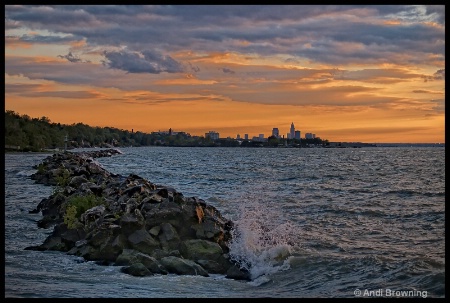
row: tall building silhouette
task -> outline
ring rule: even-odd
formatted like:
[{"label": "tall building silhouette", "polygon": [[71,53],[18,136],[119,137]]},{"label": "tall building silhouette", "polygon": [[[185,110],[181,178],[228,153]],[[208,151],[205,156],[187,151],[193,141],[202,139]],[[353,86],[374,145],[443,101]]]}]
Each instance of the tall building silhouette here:
[{"label": "tall building silhouette", "polygon": [[295,129],[293,121],[291,124],[290,131],[290,137],[291,139],[295,138]]},{"label": "tall building silhouette", "polygon": [[278,128],[273,128],[272,132],[272,136],[273,136],[277,138],[279,138],[279,132]]}]

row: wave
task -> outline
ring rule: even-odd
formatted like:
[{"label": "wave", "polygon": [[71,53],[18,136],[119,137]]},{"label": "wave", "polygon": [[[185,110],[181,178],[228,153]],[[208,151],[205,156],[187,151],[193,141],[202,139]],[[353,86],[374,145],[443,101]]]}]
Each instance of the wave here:
[{"label": "wave", "polygon": [[23,170],[16,173],[17,176],[22,176],[29,177],[37,171],[34,169],[31,170]]},{"label": "wave", "polygon": [[247,270],[250,274],[252,281],[258,285],[268,282],[268,276],[279,271],[288,270],[290,267],[288,260],[294,249],[293,237],[297,232],[294,227],[290,222],[282,222],[282,217],[277,208],[271,208],[264,205],[255,200],[250,200],[250,202],[241,205],[235,227],[232,231],[233,239],[229,245],[230,249],[230,257],[240,265],[241,269]]}]

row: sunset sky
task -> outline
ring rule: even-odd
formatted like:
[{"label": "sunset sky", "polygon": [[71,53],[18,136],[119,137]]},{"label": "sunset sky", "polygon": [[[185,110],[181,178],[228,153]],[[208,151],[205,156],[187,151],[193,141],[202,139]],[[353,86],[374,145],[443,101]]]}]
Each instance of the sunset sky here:
[{"label": "sunset sky", "polygon": [[309,132],[329,141],[444,143],[445,136],[445,6],[302,6],[273,5],[269,6],[23,6],[6,5],[5,10],[5,109],[35,117],[47,116],[52,122],[68,124],[81,122],[93,126],[107,126],[143,132],[174,130],[201,136],[212,129],[224,137],[270,135],[274,127],[279,128],[281,136],[287,134],[292,121],[302,135]]}]

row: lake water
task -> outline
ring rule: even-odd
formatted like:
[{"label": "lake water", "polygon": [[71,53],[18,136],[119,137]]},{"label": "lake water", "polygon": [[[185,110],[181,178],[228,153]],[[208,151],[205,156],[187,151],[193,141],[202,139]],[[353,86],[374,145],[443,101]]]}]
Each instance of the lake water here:
[{"label": "lake water", "polygon": [[[29,176],[36,171],[31,167],[39,163],[49,154],[5,154],[5,297],[73,297],[118,298],[144,297],[155,298],[178,297],[345,297],[445,297],[445,148],[360,148],[356,149],[232,148],[199,148],[142,147],[138,148],[120,148],[123,154],[96,160],[108,171],[126,176],[132,172],[154,183],[173,187],[187,197],[196,196],[215,206],[225,216],[237,223],[241,233],[231,245],[231,252],[236,260],[240,260],[248,266],[253,278],[251,282],[226,279],[223,275],[199,276],[159,275],[144,277],[135,277],[121,273],[118,266],[103,266],[60,252],[44,252],[24,250],[27,246],[40,245],[52,230],[38,229],[36,224],[42,214],[28,214],[41,200],[51,194],[53,188],[35,183]],[[285,260],[276,261],[273,256],[289,254]]]}]

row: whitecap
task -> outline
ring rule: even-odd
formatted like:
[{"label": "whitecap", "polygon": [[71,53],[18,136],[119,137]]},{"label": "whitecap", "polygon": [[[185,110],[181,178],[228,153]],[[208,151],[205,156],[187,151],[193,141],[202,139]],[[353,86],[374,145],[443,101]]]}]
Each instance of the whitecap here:
[{"label": "whitecap", "polygon": [[32,175],[37,171],[33,169],[34,170],[24,170],[20,171],[17,173],[15,174],[18,176],[24,176],[28,177]]}]

